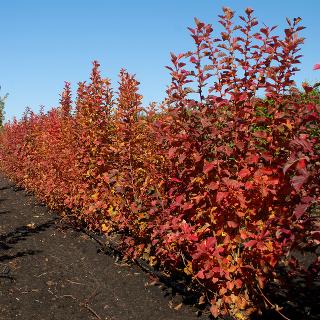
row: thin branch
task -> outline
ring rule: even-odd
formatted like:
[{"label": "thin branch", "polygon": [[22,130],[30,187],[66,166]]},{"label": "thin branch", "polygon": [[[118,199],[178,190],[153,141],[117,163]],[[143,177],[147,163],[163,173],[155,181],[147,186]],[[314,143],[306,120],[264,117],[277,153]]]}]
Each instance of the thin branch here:
[{"label": "thin branch", "polygon": [[273,309],[281,316],[286,320],[291,320],[291,319],[287,317],[280,311],[282,308],[280,309],[278,305],[274,304],[265,296],[260,287],[258,283],[258,288],[260,293],[265,300],[271,307]]}]

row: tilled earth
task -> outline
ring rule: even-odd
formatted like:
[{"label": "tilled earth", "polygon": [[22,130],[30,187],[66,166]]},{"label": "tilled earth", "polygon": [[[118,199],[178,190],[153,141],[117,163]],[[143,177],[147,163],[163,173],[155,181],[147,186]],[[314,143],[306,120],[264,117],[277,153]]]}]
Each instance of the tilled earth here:
[{"label": "tilled earth", "polygon": [[197,310],[192,307],[182,303],[182,298],[177,295],[173,295],[170,288],[155,284],[155,279],[137,267],[117,260],[114,256],[99,252],[98,244],[83,233],[72,229],[59,227],[59,219],[50,211],[36,202],[34,198],[22,190],[16,190],[14,185],[0,175],[0,320],[22,319],[27,320],[63,320],[92,319],[115,320],[147,320],[151,319],[162,320],[175,320],[209,319],[208,314],[197,315]]}]

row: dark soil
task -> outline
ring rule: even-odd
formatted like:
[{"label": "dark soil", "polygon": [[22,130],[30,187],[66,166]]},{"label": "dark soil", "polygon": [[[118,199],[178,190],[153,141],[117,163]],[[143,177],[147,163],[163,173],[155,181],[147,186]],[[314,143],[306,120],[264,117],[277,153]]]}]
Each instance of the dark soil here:
[{"label": "dark soil", "polygon": [[[0,174],[0,320],[20,319],[27,320],[75,320],[79,319],[128,320],[193,320],[210,320],[209,311],[196,309],[192,305],[196,300],[181,294],[176,288],[165,281],[159,280],[136,265],[126,263],[110,251],[107,255],[101,245],[86,233],[75,229],[61,222],[58,216],[36,201],[34,197],[23,190],[17,188]],[[313,320],[320,319],[320,283],[318,278],[312,285],[302,279],[288,279],[286,289],[271,286],[268,296],[273,302],[285,307],[282,312],[292,320]],[[264,316],[255,319],[283,319],[280,315],[274,311],[265,313]]]}]

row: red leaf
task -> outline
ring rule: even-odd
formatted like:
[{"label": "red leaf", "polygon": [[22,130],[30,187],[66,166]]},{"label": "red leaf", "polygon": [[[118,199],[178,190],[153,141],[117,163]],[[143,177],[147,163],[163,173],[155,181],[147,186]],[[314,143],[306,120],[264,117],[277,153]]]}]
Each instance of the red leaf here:
[{"label": "red leaf", "polygon": [[227,289],[231,291],[233,290],[234,286],[235,285],[233,281],[228,281],[227,284]]},{"label": "red leaf", "polygon": [[308,179],[309,177],[309,175],[305,170],[304,174],[295,176],[292,179],[292,185],[296,191],[299,191],[303,185]]},{"label": "red leaf", "polygon": [[302,170],[306,168],[306,159],[302,159],[298,161],[296,167],[297,169],[301,169]]},{"label": "red leaf", "polygon": [[313,68],[313,70],[319,70],[320,68],[320,64],[315,64]]},{"label": "red leaf", "polygon": [[216,283],[220,280],[219,279],[214,277],[210,280],[214,283]]},{"label": "red leaf", "polygon": [[200,270],[196,275],[196,277],[200,279],[204,279],[205,277],[204,271],[202,270]]},{"label": "red leaf", "polygon": [[294,212],[293,212],[297,219],[300,219],[302,215],[303,215],[310,205],[311,204],[300,204],[302,203],[299,204],[295,207]]},{"label": "red leaf", "polygon": [[186,155],[185,154],[181,154],[178,159],[179,164],[180,163],[184,163],[182,162],[186,159]]},{"label": "red leaf", "polygon": [[240,236],[242,240],[246,240],[248,237],[248,233],[243,229],[241,230],[240,228]]},{"label": "red leaf", "polygon": [[132,202],[131,207],[132,212],[136,213],[137,211],[138,213],[138,208],[134,202],[133,204]]},{"label": "red leaf", "polygon": [[265,283],[266,279],[265,277],[261,276],[257,276],[257,278],[260,288],[264,288]]},{"label": "red leaf", "polygon": [[298,146],[302,147],[305,152],[312,152],[312,144],[311,146],[310,142],[305,139],[300,138],[300,139],[297,138],[291,141],[290,145],[294,146]]},{"label": "red leaf", "polygon": [[259,159],[259,156],[257,155],[250,154],[252,155],[248,155],[246,159],[246,162],[249,164],[254,164],[258,163]]},{"label": "red leaf", "polygon": [[212,315],[216,318],[217,318],[220,312],[219,311],[218,307],[214,304],[210,307],[210,311]]},{"label": "red leaf", "polygon": [[178,195],[175,200],[175,204],[177,205],[181,205],[183,199],[183,195]]},{"label": "red leaf", "polygon": [[183,210],[187,211],[193,208],[193,203],[188,202],[186,203],[181,206]]},{"label": "red leaf", "polygon": [[313,87],[308,85],[305,81],[304,83],[303,81],[302,86],[306,93],[310,93],[313,89]]},{"label": "red leaf", "polygon": [[238,289],[242,288],[243,283],[241,279],[238,279],[234,281],[235,285]]},{"label": "red leaf", "polygon": [[246,92],[243,92],[243,94],[242,92],[238,98],[239,101],[245,101],[246,100],[248,96]]},{"label": "red leaf", "polygon": [[207,185],[208,189],[213,190],[217,190],[219,186],[219,182],[212,182]]},{"label": "red leaf", "polygon": [[199,61],[193,56],[191,56],[190,61],[190,62],[195,64],[196,63]]},{"label": "red leaf", "polygon": [[245,249],[246,248],[251,248],[256,245],[258,241],[256,240],[251,240],[247,242],[244,244]]},{"label": "red leaf", "polygon": [[245,189],[248,190],[252,189],[253,187],[253,186],[252,182],[248,181],[245,183]]},{"label": "red leaf", "polygon": [[291,157],[285,164],[283,168],[283,173],[286,174],[287,170],[294,164],[299,161],[300,162],[302,160],[307,160],[307,158],[305,157],[301,158],[297,158]]},{"label": "red leaf", "polygon": [[211,171],[212,171],[215,166],[216,165],[212,162],[205,164],[203,168],[203,173],[207,174]]},{"label": "red leaf", "polygon": [[237,222],[231,221],[227,221],[228,226],[232,228],[237,228],[239,224]]},{"label": "red leaf", "polygon": [[229,192],[218,192],[216,197],[216,201],[219,203],[225,198],[228,196]]},{"label": "red leaf", "polygon": [[230,179],[225,177],[221,179],[223,180],[223,182],[227,188],[239,189],[242,184],[237,181],[238,180]]},{"label": "red leaf", "polygon": [[170,148],[168,152],[169,158],[172,158],[175,154],[177,150],[177,148],[173,147],[171,148]]},{"label": "red leaf", "polygon": [[260,250],[265,250],[266,248],[265,243],[261,241],[257,243],[257,248]]},{"label": "red leaf", "polygon": [[257,131],[253,133],[253,137],[254,136],[258,138],[266,139],[268,135],[265,131]]},{"label": "red leaf", "polygon": [[242,178],[243,178],[249,175],[250,174],[250,170],[246,168],[243,168],[243,170],[242,168],[238,174],[239,177]]},{"label": "red leaf", "polygon": [[192,234],[188,236],[188,240],[193,241],[198,241],[198,237],[196,235]]},{"label": "red leaf", "polygon": [[110,179],[107,173],[103,173],[103,180],[107,183],[111,182],[110,181]]},{"label": "red leaf", "polygon": [[195,162],[197,162],[201,161],[202,157],[202,155],[197,152],[196,151],[193,155]]}]

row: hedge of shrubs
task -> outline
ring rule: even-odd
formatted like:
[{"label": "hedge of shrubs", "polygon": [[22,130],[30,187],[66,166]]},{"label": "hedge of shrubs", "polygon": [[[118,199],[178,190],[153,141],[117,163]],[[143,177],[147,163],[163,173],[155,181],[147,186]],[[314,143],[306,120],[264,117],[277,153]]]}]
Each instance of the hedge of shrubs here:
[{"label": "hedge of shrubs", "polygon": [[[114,92],[108,79],[101,77],[98,62],[94,62],[90,82],[79,82],[76,98],[72,100],[69,82],[65,84],[59,107],[37,114],[27,109],[22,119],[6,123],[1,133],[0,158],[1,170],[16,182],[34,193],[50,207],[73,216],[88,228],[107,234],[115,232],[121,235],[123,248],[129,258],[144,258],[149,264],[167,271],[183,273],[202,289],[211,306],[213,316],[229,314],[239,319],[245,319],[262,305],[261,296],[266,284],[277,279],[276,267],[280,265],[290,266],[293,273],[301,269],[291,252],[303,245],[313,251],[319,245],[320,147],[320,94],[313,86],[303,83],[304,92],[298,91],[293,80],[300,57],[299,52],[303,39],[299,37],[300,19],[289,20],[283,36],[274,35],[274,27],[261,27],[249,7],[236,25],[233,10],[224,7],[219,21],[224,31],[215,36],[212,26],[195,19],[195,26],[189,29],[195,44],[194,50],[176,55],[171,53],[171,64],[168,68],[172,77],[165,100],[161,105],[151,104],[144,108],[137,79],[125,70],[120,71],[118,89]],[[313,272],[319,269],[319,258],[310,267]]]}]

